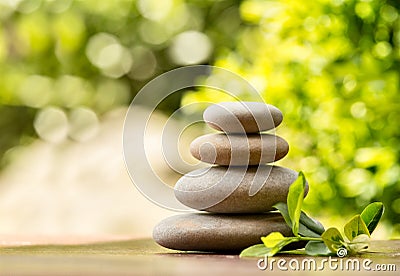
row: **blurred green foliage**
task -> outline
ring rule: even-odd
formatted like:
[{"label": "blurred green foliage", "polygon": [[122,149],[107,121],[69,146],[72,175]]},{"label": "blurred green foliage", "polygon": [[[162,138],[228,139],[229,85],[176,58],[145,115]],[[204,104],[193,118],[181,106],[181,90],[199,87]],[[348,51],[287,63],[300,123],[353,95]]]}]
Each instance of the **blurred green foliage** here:
[{"label": "blurred green foliage", "polygon": [[[84,1],[60,0],[0,0],[0,115],[0,154],[21,143],[28,142],[38,133],[40,137],[52,141],[59,140],[68,134],[63,127],[59,127],[58,134],[51,131],[52,126],[65,124],[76,108],[85,107],[99,115],[118,106],[127,106],[133,97],[147,81],[159,74],[182,65],[213,60],[214,50],[235,45],[236,38],[231,31],[240,24],[238,1],[196,1],[171,0],[159,1],[154,0]],[[170,97],[160,105],[160,109],[170,113],[179,108],[181,96],[178,92]],[[203,45],[203,52],[196,56],[196,45]],[[33,124],[42,110],[41,122]],[[185,45],[185,37],[193,44]],[[178,56],[186,51],[186,56]],[[48,110],[49,105],[54,109]]]},{"label": "blurred green foliage", "polygon": [[[345,212],[355,213],[374,200],[385,202],[386,209],[385,220],[395,233],[400,233],[400,150],[398,121],[400,117],[399,85],[400,79],[400,2],[396,0],[327,0],[305,1],[290,0],[274,1],[248,0],[205,1],[195,0],[136,0],[104,1],[38,0],[16,1],[0,0],[0,154],[21,143],[29,143],[39,132],[44,131],[42,138],[63,136],[45,136],[47,128],[67,121],[71,114],[90,114],[73,112],[80,107],[84,107],[98,115],[122,105],[126,106],[141,87],[149,80],[159,74],[182,65],[201,63],[208,63],[234,71],[247,79],[260,91],[267,102],[277,106],[283,111],[285,118],[277,133],[289,141],[291,148],[289,155],[281,164],[304,172],[313,188],[305,202],[313,214],[340,216]],[[184,94],[182,101],[180,94],[170,98],[160,107],[170,113],[181,105],[193,102],[225,100],[226,96],[204,90]],[[44,119],[43,110],[57,115],[59,121]],[[245,91],[242,98],[251,100]]]},{"label": "blurred green foliage", "polygon": [[[266,102],[276,105],[284,112],[284,123],[276,132],[290,142],[289,156],[279,163],[305,172],[312,188],[305,202],[313,214],[337,216],[362,210],[370,201],[383,201],[386,207],[385,219],[393,226],[395,236],[400,232],[400,129],[398,123],[400,119],[400,30],[399,1],[365,1],[343,0],[297,1],[293,0],[279,1],[264,1],[251,0],[240,3],[240,14],[244,23],[235,35],[238,39],[234,49],[219,54],[214,64],[234,71],[248,79],[262,94]],[[187,94],[183,100],[185,104],[204,100],[219,101],[206,90],[199,93]]]}]

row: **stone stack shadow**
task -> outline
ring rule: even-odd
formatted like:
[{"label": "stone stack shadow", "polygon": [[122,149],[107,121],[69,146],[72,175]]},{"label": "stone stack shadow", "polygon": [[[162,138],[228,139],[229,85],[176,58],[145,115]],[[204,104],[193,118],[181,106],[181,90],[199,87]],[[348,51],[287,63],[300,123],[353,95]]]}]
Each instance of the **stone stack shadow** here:
[{"label": "stone stack shadow", "polygon": [[250,246],[261,242],[260,237],[276,231],[281,233],[285,236],[291,236],[291,231],[279,213],[271,212],[273,205],[279,202],[286,202],[289,186],[296,180],[298,173],[290,169],[266,164],[279,160],[286,156],[289,150],[289,145],[284,139],[278,136],[264,132],[275,128],[282,122],[283,118],[281,111],[274,106],[259,102],[226,102],[208,106],[203,115],[204,121],[211,127],[221,132],[200,136],[191,143],[190,150],[194,157],[213,166],[192,171],[179,179],[174,188],[176,198],[183,204],[193,209],[206,212],[196,212],[178,215],[165,219],[155,226],[153,233],[154,240],[162,246],[176,250],[217,252],[222,251],[238,251]]}]

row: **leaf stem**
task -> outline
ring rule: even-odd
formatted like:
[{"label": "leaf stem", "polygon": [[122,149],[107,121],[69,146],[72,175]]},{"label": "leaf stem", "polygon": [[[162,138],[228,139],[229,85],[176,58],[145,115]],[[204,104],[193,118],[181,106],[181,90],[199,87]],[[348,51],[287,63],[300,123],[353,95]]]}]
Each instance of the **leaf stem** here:
[{"label": "leaf stem", "polygon": [[322,238],[312,237],[299,237],[299,240],[303,240],[304,242],[304,240],[309,241],[323,241]]}]

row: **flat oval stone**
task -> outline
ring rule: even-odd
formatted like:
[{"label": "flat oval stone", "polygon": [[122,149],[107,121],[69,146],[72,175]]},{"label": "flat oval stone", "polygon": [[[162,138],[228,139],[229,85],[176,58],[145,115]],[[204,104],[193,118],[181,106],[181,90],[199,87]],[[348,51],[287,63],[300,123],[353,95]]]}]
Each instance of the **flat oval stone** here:
[{"label": "flat oval stone", "polygon": [[[174,188],[174,192],[177,199],[183,204],[194,209],[218,213],[260,213],[270,211],[273,205],[279,202],[286,202],[289,188],[292,183],[297,179],[298,173],[290,169],[277,166],[262,165],[260,166],[251,166],[247,168],[238,166],[225,167],[219,166],[199,169],[191,172],[185,175],[178,180]],[[308,191],[308,184],[306,184],[305,191],[305,196]]]},{"label": "flat oval stone", "polygon": [[255,133],[275,128],[282,122],[283,118],[282,112],[274,106],[260,102],[222,102],[210,106],[203,112],[203,118],[206,123],[213,128],[228,133]]},{"label": "flat oval stone", "polygon": [[190,144],[190,150],[193,156],[201,161],[213,164],[224,165],[231,165],[236,166],[265,164],[279,160],[285,156],[289,150],[289,145],[284,139],[278,136],[267,134],[251,134],[247,135],[239,134],[232,134],[228,135],[224,134],[208,134],[197,138]]},{"label": "flat oval stone", "polygon": [[291,231],[280,214],[276,213],[261,214],[255,215],[226,215],[198,213],[186,214],[173,216],[165,219],[156,225],[153,231],[153,238],[160,245],[171,249],[187,251],[206,251],[210,252],[227,251],[240,251],[252,245],[261,243],[260,237],[265,236],[272,232],[280,232],[285,236],[292,236]]}]

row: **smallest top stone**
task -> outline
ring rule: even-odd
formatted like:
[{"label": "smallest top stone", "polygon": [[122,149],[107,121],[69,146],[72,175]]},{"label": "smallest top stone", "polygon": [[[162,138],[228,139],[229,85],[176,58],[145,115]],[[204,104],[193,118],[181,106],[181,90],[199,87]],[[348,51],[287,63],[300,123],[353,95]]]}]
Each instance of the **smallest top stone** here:
[{"label": "smallest top stone", "polygon": [[209,106],[203,113],[203,118],[206,123],[213,128],[228,133],[255,133],[275,128],[282,122],[283,118],[282,112],[274,106],[260,102],[243,102],[240,101],[236,102],[223,102]]}]

